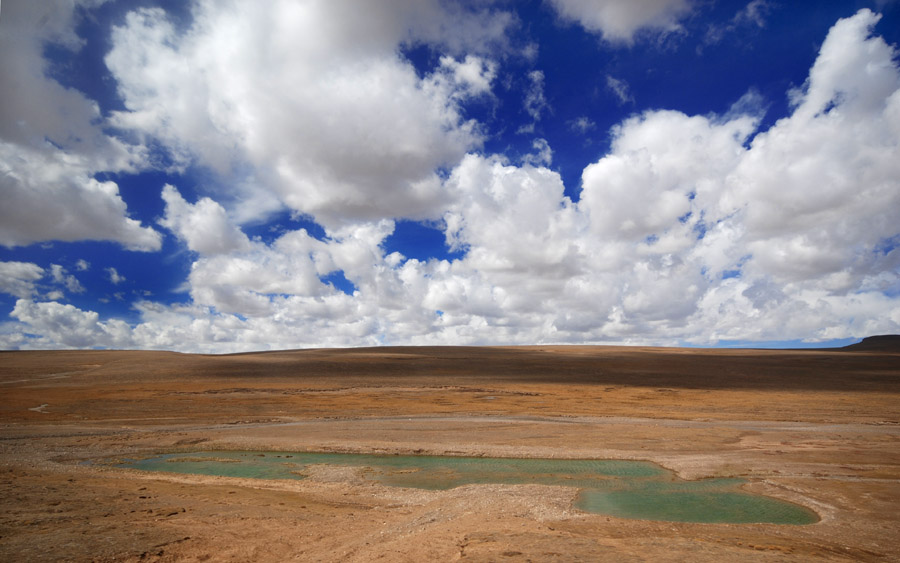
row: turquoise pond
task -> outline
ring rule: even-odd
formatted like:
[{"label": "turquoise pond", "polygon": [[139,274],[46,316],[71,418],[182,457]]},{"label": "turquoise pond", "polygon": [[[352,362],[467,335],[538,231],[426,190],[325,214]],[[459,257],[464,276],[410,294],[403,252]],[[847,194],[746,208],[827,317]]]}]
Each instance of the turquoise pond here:
[{"label": "turquoise pond", "polygon": [[577,460],[358,454],[218,451],[167,454],[121,462],[118,467],[177,473],[265,479],[304,479],[307,466],[322,464],[366,468],[362,475],[387,486],[442,490],[470,484],[537,484],[570,486],[580,490],[574,507],[589,512],[634,519],[710,523],[743,523],[810,524],[819,521],[814,512],[801,506],[769,497],[743,492],[740,487],[745,481],[738,479],[709,479],[690,481],[680,479],[671,472],[650,462],[610,460]]}]

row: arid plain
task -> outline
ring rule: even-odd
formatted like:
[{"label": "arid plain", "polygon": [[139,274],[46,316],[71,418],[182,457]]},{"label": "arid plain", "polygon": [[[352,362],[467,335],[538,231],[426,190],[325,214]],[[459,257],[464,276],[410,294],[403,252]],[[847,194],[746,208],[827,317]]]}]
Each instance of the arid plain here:
[{"label": "arid plain", "polygon": [[[129,351],[0,352],[0,560],[5,561],[677,561],[900,560],[900,349],[895,338],[883,337],[841,350],[743,350],[610,347],[457,347],[314,350],[215,356]],[[201,450],[271,450],[650,460],[688,479],[728,476],[747,479],[745,488],[814,509],[821,521],[812,525],[703,524],[632,520],[582,512],[572,507],[575,489],[538,485],[469,485],[441,492],[389,487],[362,478],[357,469],[323,466],[301,481],[260,480],[143,472],[87,462],[162,452]]]}]

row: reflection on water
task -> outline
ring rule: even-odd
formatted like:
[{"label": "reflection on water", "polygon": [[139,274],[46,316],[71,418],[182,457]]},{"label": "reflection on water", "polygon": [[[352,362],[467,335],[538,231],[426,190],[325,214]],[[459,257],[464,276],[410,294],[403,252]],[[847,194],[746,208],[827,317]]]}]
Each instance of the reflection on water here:
[{"label": "reflection on water", "polygon": [[119,466],[143,470],[264,479],[303,479],[308,466],[322,464],[347,467],[366,467],[365,477],[390,486],[440,490],[471,484],[536,484],[569,486],[580,489],[575,506],[581,510],[627,518],[686,522],[808,524],[819,521],[815,513],[801,506],[768,497],[746,493],[740,490],[743,479],[680,480],[671,472],[649,462],[612,460],[568,460],[310,453],[276,452],[195,452],[163,455],[124,462]]}]

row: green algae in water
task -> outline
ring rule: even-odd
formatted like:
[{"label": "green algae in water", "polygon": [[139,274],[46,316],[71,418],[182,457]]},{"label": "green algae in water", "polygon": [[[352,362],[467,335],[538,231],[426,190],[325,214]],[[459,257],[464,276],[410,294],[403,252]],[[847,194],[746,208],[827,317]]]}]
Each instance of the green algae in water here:
[{"label": "green algae in water", "polygon": [[580,488],[593,487],[602,482],[627,478],[651,478],[667,475],[664,469],[646,462],[634,462],[611,460],[554,460],[540,459],[422,456],[356,456],[345,462],[336,459],[336,464],[374,467],[375,471],[371,478],[383,484],[401,487],[410,487],[434,490],[445,490],[464,485],[492,483],[505,484],[537,484],[570,486]]},{"label": "green algae in water", "polygon": [[818,517],[811,511],[803,507],[768,497],[736,491],[708,491],[696,492],[656,490],[644,490],[636,489],[608,492],[593,490],[583,490],[574,506],[584,511],[611,515],[623,518],[679,522],[744,524],[749,523],[794,524],[811,524],[818,521]]},{"label": "green algae in water", "polygon": [[266,479],[303,479],[301,472],[306,464],[291,463],[291,454],[263,454],[247,452],[195,452],[187,454],[169,454],[124,462],[118,466],[151,471],[159,471],[175,473],[231,477]]},{"label": "green algae in water", "polygon": [[743,479],[680,480],[671,472],[649,462],[612,460],[563,460],[507,458],[268,452],[193,452],[158,456],[124,462],[118,466],[152,471],[266,479],[303,479],[306,468],[311,465],[327,465],[368,468],[365,477],[389,486],[444,490],[468,484],[535,484],[570,486],[581,490],[575,505],[580,510],[625,518],[704,523],[745,523],[810,524],[818,521],[817,515],[804,507],[769,497],[747,493],[740,490]]}]

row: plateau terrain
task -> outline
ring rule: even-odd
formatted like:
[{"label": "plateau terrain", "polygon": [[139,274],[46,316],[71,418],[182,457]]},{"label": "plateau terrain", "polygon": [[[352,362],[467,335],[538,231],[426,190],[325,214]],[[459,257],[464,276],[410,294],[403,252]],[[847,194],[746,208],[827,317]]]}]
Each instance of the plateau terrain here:
[{"label": "plateau terrain", "polygon": [[[848,348],[809,350],[703,349],[594,346],[468,347],[400,347],[282,351],[215,356],[143,351],[0,351],[0,561],[785,561],[900,561],[900,348],[897,337],[875,337]],[[328,464],[314,465],[304,479],[260,479],[145,471],[117,466],[118,461],[197,451],[290,452],[650,461],[686,480],[741,478],[743,490],[780,499],[814,511],[819,521],[807,525],[700,523],[631,519],[578,510],[576,487],[540,484],[466,484],[441,491],[392,486],[366,478],[365,468]]]}]

